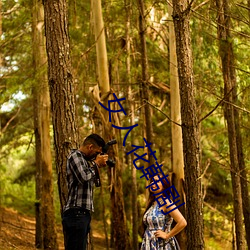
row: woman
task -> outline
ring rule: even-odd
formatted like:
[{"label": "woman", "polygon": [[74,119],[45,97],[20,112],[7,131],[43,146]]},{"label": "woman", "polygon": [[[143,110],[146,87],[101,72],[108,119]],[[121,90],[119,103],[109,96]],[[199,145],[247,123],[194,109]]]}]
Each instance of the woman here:
[{"label": "woman", "polygon": [[[187,222],[178,209],[173,209],[177,207],[174,204],[170,203],[168,199],[164,199],[164,203],[167,203],[163,206],[159,205],[156,198],[160,196],[164,196],[164,193],[157,195],[159,193],[170,187],[170,183],[164,178],[162,174],[158,174],[160,175],[154,176],[149,188],[150,194],[148,204],[145,212],[143,218],[143,222],[145,226],[145,230],[141,247],[141,250],[174,250],[179,249],[179,245],[174,236],[184,229],[187,224]],[[174,219],[176,225],[171,230],[171,225]],[[163,202],[163,200],[159,199],[157,200]],[[165,214],[167,215],[162,214],[162,209]],[[171,205],[171,208],[166,208]],[[169,213],[167,213],[171,210],[174,210]]]}]

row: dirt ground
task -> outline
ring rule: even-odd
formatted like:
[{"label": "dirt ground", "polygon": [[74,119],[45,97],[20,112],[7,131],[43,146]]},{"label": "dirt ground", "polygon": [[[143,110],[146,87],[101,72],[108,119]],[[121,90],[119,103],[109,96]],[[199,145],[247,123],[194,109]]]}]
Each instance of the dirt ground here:
[{"label": "dirt ground", "polygon": [[[21,250],[35,250],[35,218],[22,215],[15,211],[11,209],[4,208],[0,208],[0,250],[12,250],[16,249]],[[105,238],[103,232],[99,230],[100,226],[98,226],[99,223],[95,221],[91,221],[91,226],[93,229],[93,240],[94,250],[102,250],[106,249],[105,246]],[[64,250],[63,241],[63,236],[62,232],[61,225],[58,225],[57,231],[58,237],[59,250]]]}]

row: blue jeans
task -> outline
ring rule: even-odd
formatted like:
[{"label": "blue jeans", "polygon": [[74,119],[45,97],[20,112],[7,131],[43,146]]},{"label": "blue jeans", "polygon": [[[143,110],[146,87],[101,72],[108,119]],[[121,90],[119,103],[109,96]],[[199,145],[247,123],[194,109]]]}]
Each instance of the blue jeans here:
[{"label": "blue jeans", "polygon": [[91,218],[90,211],[78,208],[70,208],[63,213],[62,220],[63,229],[64,237],[65,250],[86,250],[87,244],[87,237],[90,230],[90,224]]}]

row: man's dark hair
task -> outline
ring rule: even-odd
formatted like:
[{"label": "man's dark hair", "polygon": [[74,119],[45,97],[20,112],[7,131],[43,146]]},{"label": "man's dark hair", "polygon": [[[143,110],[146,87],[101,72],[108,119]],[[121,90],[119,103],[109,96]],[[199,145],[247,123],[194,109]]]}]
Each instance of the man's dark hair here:
[{"label": "man's dark hair", "polygon": [[92,144],[96,146],[103,147],[105,146],[105,142],[104,139],[97,134],[92,134],[88,136],[87,136],[84,141],[83,144],[83,145],[87,145]]}]

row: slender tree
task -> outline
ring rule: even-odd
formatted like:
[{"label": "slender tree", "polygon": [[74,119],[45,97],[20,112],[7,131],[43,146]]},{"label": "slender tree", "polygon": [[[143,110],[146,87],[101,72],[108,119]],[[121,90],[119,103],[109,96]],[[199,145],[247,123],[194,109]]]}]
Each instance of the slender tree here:
[{"label": "slender tree", "polygon": [[237,146],[237,150],[239,165],[240,173],[241,179],[240,177],[241,187],[242,203],[244,219],[245,230],[247,243],[248,249],[250,249],[250,198],[248,192],[248,186],[247,173],[245,163],[245,159],[243,151],[243,146],[241,133],[240,126],[239,111],[235,108],[234,107],[235,122],[236,136]]},{"label": "slender tree", "polygon": [[[128,89],[128,100],[130,105],[131,115],[130,124],[131,126],[135,124],[135,118],[134,120],[135,114],[134,99],[132,91],[131,80],[131,59],[130,61],[131,53],[131,42],[130,44],[131,38],[131,0],[124,0],[126,15],[126,62],[127,82],[129,86]],[[134,250],[138,250],[138,216],[137,195],[137,186],[136,169],[133,165],[134,156],[135,155],[131,154],[131,177],[132,189],[131,196],[132,202],[131,200],[132,206],[132,246]],[[135,145],[134,139],[133,130],[131,133],[131,145]]]},{"label": "slender tree", "polygon": [[[111,196],[111,205],[113,225],[114,241],[114,245],[115,249],[123,250],[129,249],[128,234],[126,222],[126,218],[124,206],[123,196],[122,179],[122,173],[121,164],[119,159],[117,156],[116,161],[116,165],[113,171],[112,185]],[[110,87],[108,71],[108,66],[106,44],[103,19],[102,15],[102,11],[101,0],[95,0],[92,2],[93,6],[93,11],[94,25],[96,44],[97,63],[98,67],[97,69],[98,73],[99,84],[101,92],[101,96],[104,103],[107,107],[107,98],[110,91]],[[114,129],[111,128],[111,124],[107,120],[103,120],[103,130],[104,138],[107,140],[111,140],[113,135],[115,139],[116,138]],[[113,147],[114,151],[114,157],[118,155],[118,146],[117,144]],[[108,118],[108,115],[105,111],[106,115],[103,116]]]},{"label": "slender tree", "polygon": [[[0,0],[0,37],[2,37],[2,0]],[[2,66],[2,54],[0,51],[0,69],[3,67]],[[1,142],[2,131],[1,122],[1,118],[0,120],[0,140]],[[2,206],[2,196],[0,196],[0,207]],[[0,182],[0,193],[2,193],[2,185]],[[0,209],[0,216],[2,216],[2,210]],[[0,75],[1,74],[3,73],[1,71],[2,71],[1,69],[0,71]],[[0,231],[1,229],[1,222],[0,224]],[[2,88],[1,84],[0,87],[1,88]]]},{"label": "slender tree", "polygon": [[[143,102],[145,102],[144,110],[145,130],[146,138],[148,142],[153,143],[153,133],[151,108],[148,104],[149,98],[149,89],[148,82],[149,78],[148,73],[148,61],[147,57],[146,36],[146,28],[145,9],[144,0],[138,0],[139,18],[139,35],[140,39],[141,57],[141,62],[142,76],[140,89],[141,95]],[[149,165],[151,165],[155,162],[152,154],[151,156],[148,148],[148,156],[150,161]]]},{"label": "slender tree", "polygon": [[[218,13],[218,29],[219,47],[219,51],[221,59],[223,76],[224,80],[224,94],[226,102],[225,105],[225,112],[224,112],[227,123],[230,154],[231,170],[231,175],[233,191],[234,203],[235,224],[236,234],[236,241],[237,249],[245,249],[244,235],[243,222],[243,213],[241,191],[241,182],[240,177],[242,173],[241,173],[239,161],[242,156],[242,149],[241,151],[242,144],[240,147],[241,139],[239,129],[239,124],[238,113],[233,104],[236,104],[237,98],[236,73],[234,65],[234,57],[233,46],[230,31],[230,19],[229,2],[226,0],[216,0],[217,9]],[[249,218],[249,204],[247,204],[245,216],[246,214]],[[246,225],[246,230],[249,230],[249,225]],[[247,195],[246,199],[248,199],[248,190],[245,194]],[[245,217],[246,221],[250,219]],[[242,162],[243,158],[241,158]]]},{"label": "slender tree", "polygon": [[193,250],[204,249],[203,228],[202,202],[201,181],[200,174],[201,176],[199,153],[198,128],[194,90],[193,65],[191,45],[191,39],[189,23],[191,4],[190,6],[186,0],[175,0],[173,3],[173,16],[176,39],[176,46],[180,89],[181,111],[183,142],[184,163],[185,183],[186,203],[187,211],[186,216],[188,225],[187,230],[187,249]]},{"label": "slender tree", "polygon": [[96,44],[97,63],[97,67],[98,77],[101,93],[101,94],[105,94],[109,92],[110,90],[109,81],[107,52],[106,45],[106,40],[105,36],[103,19],[102,15],[102,11],[101,0],[93,0],[92,3],[93,7],[92,8],[93,11],[94,25]]},{"label": "slender tree", "polygon": [[[182,130],[180,125],[181,123],[180,95],[179,85],[178,70],[177,64],[176,45],[176,41],[173,21],[168,22],[169,28],[169,53],[170,61],[169,59],[170,67],[170,94],[171,116],[171,120],[173,121],[171,124],[172,149],[172,158],[173,180],[173,184],[176,188],[180,196],[181,203],[185,202],[184,183],[184,162],[183,153],[182,134]],[[186,235],[184,229],[177,237],[180,247],[184,250],[186,247]],[[168,10],[169,16],[172,16],[173,11],[172,6],[168,3]],[[185,205],[179,208],[182,214],[185,216]]]},{"label": "slender tree", "polygon": [[75,105],[75,95],[71,64],[69,45],[69,43],[67,9],[67,0],[56,0],[52,1],[48,0],[44,0],[45,25],[46,47],[48,59],[48,79],[50,92],[52,117],[54,136],[55,160],[58,177],[58,185],[61,208],[64,206],[67,197],[66,174],[66,164],[67,156],[72,148],[77,148],[78,133],[76,124]]},{"label": "slender tree", "polygon": [[[97,73],[99,84],[101,90],[101,94],[104,95],[110,90],[109,84],[108,63],[106,45],[106,40],[103,20],[102,15],[102,10],[101,1],[97,0],[98,1],[92,0],[91,2],[92,6],[93,20],[94,29],[96,44]],[[107,228],[105,214],[105,207],[103,204],[103,217],[104,225],[106,240],[106,248],[109,249],[109,245],[107,233]],[[101,189],[102,201],[103,199],[103,187],[101,185]],[[105,123],[104,123],[104,127],[109,125]],[[105,135],[104,137],[105,141],[107,138]],[[106,99],[105,102],[107,101]]]},{"label": "slender tree", "polygon": [[[0,37],[2,37],[2,0],[0,0]],[[2,66],[2,54],[0,51],[0,69]]]},{"label": "slender tree", "polygon": [[34,102],[34,120],[36,144],[36,163],[37,167],[36,174],[36,194],[38,202],[37,201],[36,218],[36,247],[43,249],[51,249],[55,250],[58,249],[55,222],[53,195],[53,185],[52,164],[50,144],[50,109],[49,86],[48,88],[46,65],[47,61],[45,45],[44,28],[44,11],[42,1],[38,0],[34,0],[33,21],[33,55],[34,61],[35,81],[33,94]]}]

